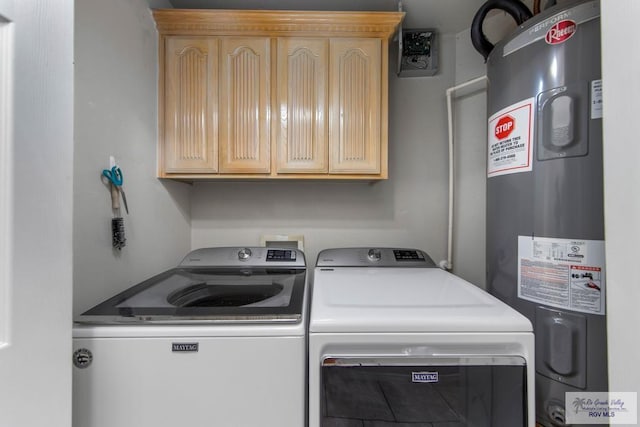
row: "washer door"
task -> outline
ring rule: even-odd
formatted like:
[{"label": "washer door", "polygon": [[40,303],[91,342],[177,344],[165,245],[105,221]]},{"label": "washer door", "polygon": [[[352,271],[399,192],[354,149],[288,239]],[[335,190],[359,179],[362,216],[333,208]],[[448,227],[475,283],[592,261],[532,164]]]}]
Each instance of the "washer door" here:
[{"label": "washer door", "polygon": [[385,426],[425,425],[441,425],[467,427],[527,427],[526,392],[526,370],[525,361],[518,357],[498,357],[494,358],[446,358],[416,359],[394,358],[370,359],[354,358],[324,359],[321,376],[321,426],[358,425],[383,422]]}]

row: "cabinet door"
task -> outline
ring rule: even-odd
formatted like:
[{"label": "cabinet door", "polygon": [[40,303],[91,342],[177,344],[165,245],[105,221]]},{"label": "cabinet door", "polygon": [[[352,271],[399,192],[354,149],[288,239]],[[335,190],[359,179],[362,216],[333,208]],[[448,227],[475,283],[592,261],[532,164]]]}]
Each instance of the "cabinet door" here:
[{"label": "cabinet door", "polygon": [[221,39],[220,99],[219,105],[220,115],[220,173],[268,173],[270,169],[270,129],[269,125],[270,109],[270,59],[269,38],[263,37],[226,37]]},{"label": "cabinet door", "polygon": [[218,164],[217,129],[217,85],[218,53],[217,40],[204,38],[167,37],[165,42],[164,93],[164,143],[163,154],[164,172],[175,173],[216,173]]},{"label": "cabinet door", "polygon": [[380,125],[381,113],[381,39],[331,39],[330,44],[330,80],[329,95],[330,99],[329,124],[330,157],[329,172],[340,174],[379,174],[381,166],[381,129]]},{"label": "cabinet door", "polygon": [[328,173],[327,99],[328,79],[328,39],[279,38],[278,42],[277,61],[277,99],[276,104],[278,109],[277,128],[277,173]]}]

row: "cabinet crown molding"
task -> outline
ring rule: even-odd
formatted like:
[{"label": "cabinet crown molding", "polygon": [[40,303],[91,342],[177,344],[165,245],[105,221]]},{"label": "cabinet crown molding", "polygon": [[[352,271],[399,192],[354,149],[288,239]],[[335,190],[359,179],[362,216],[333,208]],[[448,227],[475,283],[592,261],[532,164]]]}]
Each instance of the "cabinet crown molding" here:
[{"label": "cabinet crown molding", "polygon": [[298,36],[325,36],[330,32],[332,36],[355,37],[376,37],[389,40],[396,31],[404,16],[404,12],[375,12],[307,11],[263,10],[180,9],[155,9],[153,13],[159,33],[165,35],[187,34],[192,35],[241,35],[249,31],[252,35],[283,36],[294,34]]}]

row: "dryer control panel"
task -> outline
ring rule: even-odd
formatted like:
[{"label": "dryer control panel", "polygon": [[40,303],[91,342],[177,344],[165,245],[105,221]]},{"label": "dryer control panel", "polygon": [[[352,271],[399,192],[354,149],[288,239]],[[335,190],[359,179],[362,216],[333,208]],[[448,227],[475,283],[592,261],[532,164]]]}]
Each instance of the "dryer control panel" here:
[{"label": "dryer control panel", "polygon": [[428,268],[438,268],[428,254],[418,249],[396,248],[334,248],[321,251],[318,256],[316,267],[390,267],[403,268],[407,267]]}]

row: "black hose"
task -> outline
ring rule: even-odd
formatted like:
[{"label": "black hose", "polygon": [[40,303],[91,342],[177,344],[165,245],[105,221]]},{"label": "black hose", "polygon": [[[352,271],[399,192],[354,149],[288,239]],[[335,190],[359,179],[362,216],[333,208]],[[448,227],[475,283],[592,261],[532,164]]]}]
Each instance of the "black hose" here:
[{"label": "black hose", "polygon": [[491,10],[498,9],[506,12],[513,17],[517,24],[520,25],[533,16],[528,7],[518,0],[489,0],[481,6],[474,17],[471,28],[471,38],[474,48],[483,56],[486,61],[489,54],[493,50],[494,46],[486,37],[483,32],[482,25],[487,15]]}]

